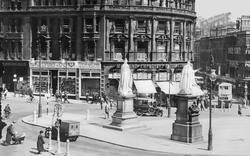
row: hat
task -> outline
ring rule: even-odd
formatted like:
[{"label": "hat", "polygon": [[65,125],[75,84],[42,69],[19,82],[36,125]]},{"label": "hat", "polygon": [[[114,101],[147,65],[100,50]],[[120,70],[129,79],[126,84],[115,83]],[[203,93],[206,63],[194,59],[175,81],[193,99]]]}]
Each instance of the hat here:
[{"label": "hat", "polygon": [[13,124],[17,123],[15,122],[17,121],[12,121]]}]

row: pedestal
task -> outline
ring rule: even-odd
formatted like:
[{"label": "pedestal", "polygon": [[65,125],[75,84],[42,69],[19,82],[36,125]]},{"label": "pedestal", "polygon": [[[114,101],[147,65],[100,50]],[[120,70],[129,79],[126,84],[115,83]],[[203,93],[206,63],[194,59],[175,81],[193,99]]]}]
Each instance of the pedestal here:
[{"label": "pedestal", "polygon": [[125,130],[137,128],[145,127],[145,126],[139,123],[137,119],[137,116],[133,110],[134,109],[134,105],[133,100],[135,96],[136,95],[132,95],[128,97],[119,97],[119,99],[117,101],[117,109],[115,113],[113,114],[112,119],[112,123],[109,125],[105,125],[102,127],[113,129],[122,131]]},{"label": "pedestal", "polygon": [[190,111],[191,106],[195,103],[196,104],[197,100],[197,96],[187,95],[176,95],[177,105],[176,119],[174,123],[173,123],[171,139],[174,140],[183,142],[190,143],[201,141],[203,140],[202,131],[202,126],[199,121],[199,113],[194,113]]}]

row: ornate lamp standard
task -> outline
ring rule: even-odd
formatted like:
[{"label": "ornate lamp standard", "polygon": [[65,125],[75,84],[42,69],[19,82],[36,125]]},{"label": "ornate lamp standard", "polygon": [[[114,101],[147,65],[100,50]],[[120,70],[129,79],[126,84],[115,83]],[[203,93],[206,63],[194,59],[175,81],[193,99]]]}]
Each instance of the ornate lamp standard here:
[{"label": "ornate lamp standard", "polygon": [[210,83],[210,97],[209,112],[209,125],[208,140],[208,150],[212,150],[213,149],[212,142],[212,135],[213,137],[212,130],[212,87],[213,83],[216,79],[216,75],[217,76],[215,72],[217,70],[213,69],[212,70],[212,66],[211,64],[211,68]]}]

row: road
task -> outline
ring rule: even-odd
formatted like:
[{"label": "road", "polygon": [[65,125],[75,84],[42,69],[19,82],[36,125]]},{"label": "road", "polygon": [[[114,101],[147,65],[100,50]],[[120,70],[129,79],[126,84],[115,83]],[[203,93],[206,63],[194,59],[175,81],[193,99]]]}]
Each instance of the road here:
[{"label": "road", "polygon": [[[9,124],[14,120],[17,121],[15,128],[18,133],[22,133],[25,132],[26,136],[25,140],[23,144],[6,146],[0,145],[0,155],[7,156],[21,156],[19,155],[25,156],[36,155],[36,142],[38,134],[41,128],[25,124],[20,120],[25,116],[31,115],[36,107],[37,109],[37,104],[34,103],[30,104],[25,102],[25,98],[19,97],[14,97],[11,95],[9,95],[6,100],[2,101],[3,108],[8,103],[12,109],[12,113],[9,119],[3,120]],[[80,137],[76,142],[70,142],[70,152],[72,156],[76,155],[76,156],[82,153],[81,155],[96,156],[119,156],[117,155],[126,156],[140,155],[149,156],[161,156],[174,155],[170,153],[169,154],[165,153],[154,152],[132,149],[111,144],[94,140],[87,138]],[[86,111],[88,109],[90,109],[92,113],[101,113],[99,106],[95,104],[64,104],[64,112],[79,113]],[[6,131],[7,125],[3,130],[3,136],[2,141],[5,140]],[[43,111],[45,114],[45,108],[44,104],[46,100],[42,99],[43,107]],[[65,143],[61,143],[63,152],[65,149]],[[53,141],[53,148],[56,148],[56,143],[57,142]],[[49,110],[51,111],[54,109],[50,105]],[[47,153],[43,153],[43,155],[52,155]],[[48,139],[45,139],[45,142],[48,143]],[[145,120],[148,120],[147,116]],[[35,98],[38,100],[38,97]]]}]

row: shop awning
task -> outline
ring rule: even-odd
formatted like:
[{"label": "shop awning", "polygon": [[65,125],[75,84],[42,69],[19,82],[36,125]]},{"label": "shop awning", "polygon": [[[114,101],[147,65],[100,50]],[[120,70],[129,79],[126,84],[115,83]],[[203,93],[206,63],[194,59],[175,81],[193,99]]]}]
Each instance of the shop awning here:
[{"label": "shop awning", "polygon": [[152,80],[134,80],[134,83],[137,90],[137,93],[146,94],[151,94],[156,93],[155,85],[154,84]]},{"label": "shop awning", "polygon": [[159,87],[160,87],[161,91],[165,93],[166,94],[172,94],[170,95],[178,94],[179,92],[179,82],[170,82],[170,83],[167,81],[163,81],[165,82],[156,82]]},{"label": "shop awning", "polygon": [[[157,84],[165,94],[175,95],[179,93],[180,91],[179,87],[180,83],[181,82],[170,82],[170,83],[167,81],[163,81],[165,82],[157,82]],[[204,95],[204,93],[200,88],[198,85],[195,85],[193,90],[193,94],[196,95]]]}]

